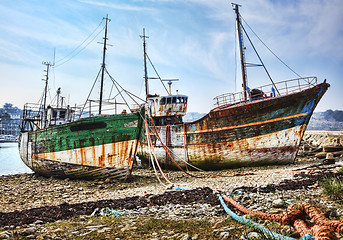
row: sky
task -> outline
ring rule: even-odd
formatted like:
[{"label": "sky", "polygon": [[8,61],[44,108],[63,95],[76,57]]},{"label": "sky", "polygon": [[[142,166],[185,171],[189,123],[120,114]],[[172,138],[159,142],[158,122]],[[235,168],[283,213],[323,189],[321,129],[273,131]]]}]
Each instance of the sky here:
[{"label": "sky", "polygon": [[[49,90],[52,98],[57,88],[61,87],[62,94],[70,105],[81,104],[86,100],[102,63],[102,48],[104,20],[107,14],[111,20],[108,24],[108,45],[106,59],[106,68],[121,86],[132,93],[143,98],[145,94],[144,85],[143,49],[141,36],[144,27],[147,35],[147,52],[162,79],[180,79],[172,83],[172,91],[189,96],[188,111],[206,113],[215,107],[213,98],[220,94],[241,91],[241,80],[237,63],[235,24],[235,14],[229,0],[128,0],[124,1],[86,0],[45,0],[0,0],[0,107],[8,102],[20,108],[27,102],[37,103],[41,97],[44,86],[44,71],[46,67],[42,62],[56,63],[49,71]],[[318,105],[315,111],[343,110],[343,18],[343,0],[235,0],[240,6],[240,14],[262,41],[288,66],[302,77],[316,76],[321,83],[326,79],[331,86]],[[298,77],[270,53],[252,33],[251,38],[271,76],[276,82]],[[270,83],[266,75],[262,75],[261,68],[248,68],[248,84],[250,88]],[[149,93],[166,94],[157,80],[150,80]],[[246,41],[247,50],[246,57],[248,63],[257,61]],[[107,79],[104,86],[104,95],[109,95],[112,83]],[[93,92],[95,100],[100,90],[98,81]],[[148,71],[150,77],[156,76],[151,66]]]}]

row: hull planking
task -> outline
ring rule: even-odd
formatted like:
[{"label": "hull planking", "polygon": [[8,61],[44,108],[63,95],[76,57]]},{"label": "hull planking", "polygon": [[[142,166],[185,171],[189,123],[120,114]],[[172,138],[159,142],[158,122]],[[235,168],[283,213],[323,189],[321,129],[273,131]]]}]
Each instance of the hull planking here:
[{"label": "hull planking", "polygon": [[135,158],[140,138],[143,133],[141,115],[145,113],[140,111],[131,114],[107,115],[86,118],[70,123],[53,126],[47,128],[34,131],[22,132],[20,137],[19,146],[20,155],[25,164],[38,174],[48,176],[89,179],[101,178],[124,179],[130,174]]},{"label": "hull planking", "polygon": [[[266,98],[233,105],[222,106],[214,109],[202,118],[194,122],[162,126],[157,126],[157,131],[163,142],[170,150],[170,154],[179,165],[183,167],[188,163],[200,168],[210,170],[245,166],[277,164],[286,164],[294,161],[303,135],[312,114],[317,104],[330,85],[326,83],[321,83],[309,89],[279,97]],[[165,168],[176,169],[175,165],[164,149],[161,142],[153,135],[151,135],[155,153],[161,165]],[[149,148],[145,137],[138,151],[138,155],[144,165],[149,164]]]}]

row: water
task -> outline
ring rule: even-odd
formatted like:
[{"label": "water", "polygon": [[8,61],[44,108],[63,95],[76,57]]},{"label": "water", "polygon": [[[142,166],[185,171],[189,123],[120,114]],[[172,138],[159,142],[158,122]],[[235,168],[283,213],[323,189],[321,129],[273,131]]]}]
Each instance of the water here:
[{"label": "water", "polygon": [[24,173],[32,173],[32,172],[22,161],[19,155],[18,147],[18,143],[0,143],[0,176],[3,175],[17,174]]}]

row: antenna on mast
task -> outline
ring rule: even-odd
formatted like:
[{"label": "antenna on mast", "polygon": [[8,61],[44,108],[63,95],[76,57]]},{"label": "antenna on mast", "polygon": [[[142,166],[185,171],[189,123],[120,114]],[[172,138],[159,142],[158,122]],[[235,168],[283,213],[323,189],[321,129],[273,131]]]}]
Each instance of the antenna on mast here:
[{"label": "antenna on mast", "polygon": [[139,36],[143,39],[143,43],[144,59],[144,73],[145,85],[146,97],[146,101],[147,99],[149,94],[148,77],[147,69],[146,56],[146,38],[150,38],[149,37],[145,35],[145,28],[143,28],[143,35]]},{"label": "antenna on mast", "polygon": [[172,91],[171,86],[173,81],[179,81],[179,79],[163,79],[160,81],[167,81],[169,86],[169,95],[172,95]]},{"label": "antenna on mast", "polygon": [[41,79],[44,81],[45,81],[44,96],[42,110],[42,122],[41,120],[42,127],[45,127],[46,125],[47,119],[46,110],[45,112],[46,107],[46,103],[48,88],[49,73],[49,69],[52,65],[53,66],[50,62],[42,62],[42,64],[46,65],[46,70],[43,71],[46,72],[45,79]]},{"label": "antenna on mast", "polygon": [[43,71],[46,72],[45,79],[41,79],[44,81],[45,81],[44,99],[43,104],[43,109],[47,108],[46,107],[46,102],[48,87],[49,73],[49,69],[52,65],[53,66],[50,62],[42,62],[43,65],[46,65],[46,70]]}]

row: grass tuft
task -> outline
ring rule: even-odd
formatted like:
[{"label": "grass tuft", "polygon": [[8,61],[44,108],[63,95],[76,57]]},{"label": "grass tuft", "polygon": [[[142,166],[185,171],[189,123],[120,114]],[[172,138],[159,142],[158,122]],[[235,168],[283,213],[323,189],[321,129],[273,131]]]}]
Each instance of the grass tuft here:
[{"label": "grass tuft", "polygon": [[327,178],[323,180],[320,184],[323,189],[323,194],[327,195],[330,199],[335,200],[343,200],[343,182],[340,180],[334,177],[330,177],[332,178]]}]

